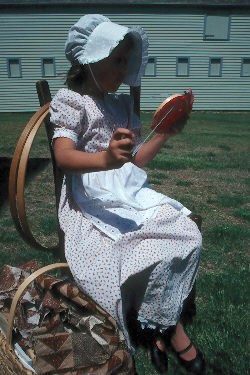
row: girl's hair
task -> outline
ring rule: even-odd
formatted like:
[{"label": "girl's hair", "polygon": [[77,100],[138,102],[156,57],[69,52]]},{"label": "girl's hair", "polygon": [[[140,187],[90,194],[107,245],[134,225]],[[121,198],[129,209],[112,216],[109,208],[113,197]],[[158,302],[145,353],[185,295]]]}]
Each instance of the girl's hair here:
[{"label": "girl's hair", "polygon": [[82,94],[84,88],[83,88],[87,73],[86,72],[86,67],[83,65],[76,63],[74,63],[70,68],[67,73],[67,75],[65,83],[69,89],[70,89],[81,94]]}]

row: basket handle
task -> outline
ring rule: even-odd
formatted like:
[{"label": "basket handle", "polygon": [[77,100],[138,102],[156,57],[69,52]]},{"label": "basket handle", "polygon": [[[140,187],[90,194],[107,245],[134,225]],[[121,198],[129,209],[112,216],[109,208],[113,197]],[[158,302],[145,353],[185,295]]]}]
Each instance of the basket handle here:
[{"label": "basket handle", "polygon": [[6,343],[9,348],[11,348],[12,344],[12,335],[14,319],[17,304],[23,293],[30,283],[36,279],[39,276],[49,271],[60,268],[67,268],[69,264],[65,263],[55,263],[43,267],[37,270],[27,277],[19,287],[14,296],[12,302],[8,318],[8,324],[6,336]]}]

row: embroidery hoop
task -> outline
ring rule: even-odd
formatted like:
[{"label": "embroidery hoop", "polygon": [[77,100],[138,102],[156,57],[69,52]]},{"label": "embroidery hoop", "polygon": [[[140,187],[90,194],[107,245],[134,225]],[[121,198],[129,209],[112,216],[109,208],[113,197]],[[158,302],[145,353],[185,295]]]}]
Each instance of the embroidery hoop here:
[{"label": "embroidery hoop", "polygon": [[167,130],[173,123],[177,121],[181,118],[188,115],[191,112],[194,100],[194,96],[191,89],[181,94],[177,93],[172,95],[162,102],[160,106],[156,110],[153,117],[152,123],[150,128],[155,131],[159,133],[163,133],[167,131]]},{"label": "embroidery hoop", "polygon": [[179,93],[172,95],[162,102],[160,106],[156,110],[153,116],[152,123],[150,127],[151,130],[146,137],[143,142],[142,142],[136,147],[132,153],[132,157],[134,157],[138,151],[141,146],[149,139],[154,132],[160,133],[164,133],[168,131],[168,129],[173,123],[177,121],[182,117],[189,115],[192,110],[194,100],[194,96],[191,89],[190,89],[181,94]]}]

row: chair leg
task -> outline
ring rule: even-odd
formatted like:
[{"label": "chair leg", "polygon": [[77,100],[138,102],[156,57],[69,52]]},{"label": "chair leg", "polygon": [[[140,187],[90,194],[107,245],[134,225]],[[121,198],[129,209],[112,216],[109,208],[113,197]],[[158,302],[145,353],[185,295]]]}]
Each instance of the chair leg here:
[{"label": "chair leg", "polygon": [[202,223],[202,217],[200,215],[193,213],[192,212],[189,216],[190,219],[195,222],[200,231],[201,231]]}]

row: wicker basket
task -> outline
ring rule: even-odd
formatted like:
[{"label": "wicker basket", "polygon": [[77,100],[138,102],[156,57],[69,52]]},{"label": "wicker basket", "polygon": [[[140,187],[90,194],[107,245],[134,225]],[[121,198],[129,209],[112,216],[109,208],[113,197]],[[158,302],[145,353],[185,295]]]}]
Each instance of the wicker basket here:
[{"label": "wicker basket", "polygon": [[13,299],[8,318],[7,328],[5,336],[4,331],[6,330],[0,327],[0,369],[1,375],[34,375],[34,372],[25,368],[20,361],[15,352],[12,346],[12,335],[14,319],[17,304],[22,295],[29,284],[36,278],[42,274],[51,270],[59,268],[63,268],[68,267],[67,263],[56,263],[41,268],[33,273],[27,278],[24,281],[19,287]]},{"label": "wicker basket", "polygon": [[13,349],[12,348],[8,346],[5,335],[1,332],[0,335],[0,361],[1,375],[34,375],[34,373],[23,366],[17,357]]}]

